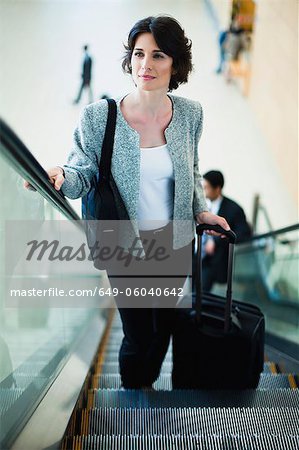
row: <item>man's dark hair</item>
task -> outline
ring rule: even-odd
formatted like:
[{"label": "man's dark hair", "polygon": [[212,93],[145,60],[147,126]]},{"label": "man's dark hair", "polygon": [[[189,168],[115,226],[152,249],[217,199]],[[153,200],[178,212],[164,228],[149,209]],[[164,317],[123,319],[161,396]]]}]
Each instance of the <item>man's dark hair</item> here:
[{"label": "man's dark hair", "polygon": [[84,47],[84,51],[87,51],[88,49],[88,45],[84,45],[83,49]]},{"label": "man's dark hair", "polygon": [[189,73],[193,70],[191,47],[193,42],[185,36],[185,33],[178,21],[170,16],[164,15],[152,16],[139,20],[132,28],[129,33],[127,45],[124,43],[125,51],[122,64],[123,72],[132,74],[131,59],[136,40],[139,34],[149,32],[152,34],[159,47],[164,53],[173,58],[173,62],[172,67],[174,72],[171,77],[168,90],[171,91],[178,88],[179,85],[187,82]]},{"label": "man's dark hair", "polygon": [[210,170],[212,171],[209,171],[203,175],[203,178],[209,182],[213,188],[215,188],[219,187],[222,189],[224,185],[224,179],[223,175],[220,171],[214,170]]}]

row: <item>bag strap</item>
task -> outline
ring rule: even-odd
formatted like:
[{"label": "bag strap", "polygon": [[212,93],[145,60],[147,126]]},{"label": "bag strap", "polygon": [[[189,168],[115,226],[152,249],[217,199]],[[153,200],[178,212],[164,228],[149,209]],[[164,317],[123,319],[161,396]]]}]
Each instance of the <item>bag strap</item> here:
[{"label": "bag strap", "polygon": [[111,162],[113,150],[114,139],[116,123],[116,115],[117,111],[115,99],[107,99],[108,105],[108,113],[105,132],[104,138],[102,146],[101,157],[99,165],[100,179],[105,180],[109,179],[111,170]]},{"label": "bag strap", "polygon": [[225,234],[229,242],[228,265],[226,300],[225,308],[224,327],[224,331],[228,333],[231,322],[232,300],[232,285],[233,267],[234,245],[236,241],[236,234],[231,230],[227,231],[218,225],[213,225],[201,224],[196,226],[197,242],[197,249],[196,260],[195,277],[196,295],[195,302],[196,318],[199,324],[201,322],[202,314],[202,299],[203,295],[202,286],[202,235],[204,230],[213,230],[220,233]]}]

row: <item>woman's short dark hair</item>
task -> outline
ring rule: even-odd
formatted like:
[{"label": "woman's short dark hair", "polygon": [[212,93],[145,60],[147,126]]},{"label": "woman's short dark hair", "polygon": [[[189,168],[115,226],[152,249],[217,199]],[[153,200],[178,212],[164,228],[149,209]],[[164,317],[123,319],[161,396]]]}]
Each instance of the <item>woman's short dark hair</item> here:
[{"label": "woman's short dark hair", "polygon": [[151,32],[159,47],[164,53],[173,58],[173,73],[171,77],[168,90],[171,91],[178,88],[179,85],[187,82],[189,73],[193,70],[191,49],[192,41],[185,36],[185,33],[180,24],[175,19],[170,16],[164,15],[152,16],[139,20],[132,28],[129,33],[127,46],[124,43],[125,51],[122,64],[123,72],[132,74],[131,59],[137,37],[140,33]]}]

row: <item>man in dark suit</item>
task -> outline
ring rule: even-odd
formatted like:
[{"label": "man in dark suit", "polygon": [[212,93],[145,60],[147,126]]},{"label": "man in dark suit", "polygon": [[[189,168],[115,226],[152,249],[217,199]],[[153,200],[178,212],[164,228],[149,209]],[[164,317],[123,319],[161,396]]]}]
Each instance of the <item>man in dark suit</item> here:
[{"label": "man in dark suit", "polygon": [[83,47],[84,53],[83,65],[82,70],[82,81],[77,98],[74,102],[74,104],[78,104],[81,98],[82,93],[84,88],[88,88],[89,92],[89,100],[90,104],[93,100],[93,97],[91,87],[91,77],[92,59],[88,53],[88,46],[86,45]]},{"label": "man in dark suit", "polygon": [[[203,175],[203,185],[205,192],[207,203],[212,213],[216,214],[225,218],[229,224],[231,228],[237,235],[237,243],[242,242],[252,235],[251,229],[246,220],[245,214],[242,208],[234,201],[222,195],[222,191],[224,184],[224,179],[223,175],[220,171],[212,170]],[[203,241],[203,269],[202,278],[204,291],[210,291],[215,282],[221,283],[225,283],[227,279],[227,271],[228,245],[226,240],[219,237],[209,236],[205,235]]]}]

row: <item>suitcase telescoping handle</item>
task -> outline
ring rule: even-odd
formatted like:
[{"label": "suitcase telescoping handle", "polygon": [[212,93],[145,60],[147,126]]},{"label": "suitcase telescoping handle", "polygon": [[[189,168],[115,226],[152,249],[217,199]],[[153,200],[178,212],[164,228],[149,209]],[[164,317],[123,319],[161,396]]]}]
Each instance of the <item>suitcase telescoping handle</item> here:
[{"label": "suitcase telescoping handle", "polygon": [[228,264],[227,285],[226,299],[224,323],[224,331],[228,332],[230,327],[232,304],[232,287],[233,265],[234,249],[234,245],[236,241],[236,234],[231,230],[224,230],[221,226],[217,225],[199,224],[196,228],[198,247],[197,245],[196,266],[195,280],[196,292],[196,300],[195,304],[196,314],[197,321],[200,322],[202,317],[202,256],[202,235],[205,230],[212,230],[220,233],[225,235],[229,242]]}]

